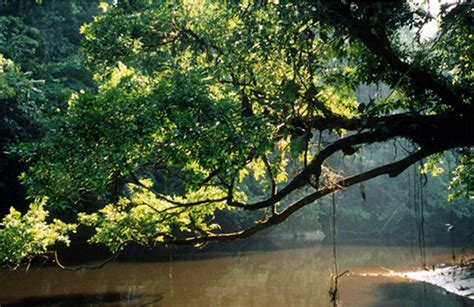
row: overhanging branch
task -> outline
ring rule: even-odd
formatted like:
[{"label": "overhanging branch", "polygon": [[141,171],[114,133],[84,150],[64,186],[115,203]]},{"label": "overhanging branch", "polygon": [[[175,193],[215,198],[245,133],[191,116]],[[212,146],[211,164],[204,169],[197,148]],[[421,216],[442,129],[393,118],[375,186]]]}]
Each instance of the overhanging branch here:
[{"label": "overhanging branch", "polygon": [[331,12],[338,17],[337,21],[342,24],[354,34],[369,50],[387,63],[391,70],[400,74],[408,76],[413,84],[419,88],[428,90],[434,93],[441,99],[443,104],[451,107],[455,110],[462,113],[472,110],[472,106],[466,103],[462,100],[458,90],[455,85],[450,84],[442,78],[420,67],[415,66],[406,62],[399,57],[391,45],[388,37],[383,28],[379,26],[375,26],[363,19],[354,17],[348,4],[341,1],[328,4],[332,8]]},{"label": "overhanging branch", "polygon": [[[448,113],[437,115],[422,115],[400,114],[377,118],[368,119],[364,120],[360,119],[347,119],[347,126],[359,127],[365,131],[337,140],[324,149],[320,151],[314,159],[297,175],[283,188],[271,197],[262,201],[251,204],[246,204],[234,202],[230,205],[248,210],[256,210],[269,207],[282,200],[294,191],[307,185],[309,176],[312,176],[317,179],[320,177],[322,163],[333,154],[339,151],[347,152],[351,147],[360,145],[386,141],[398,137],[403,137],[411,140],[433,153],[440,152],[452,148],[464,146],[470,146],[474,144],[474,137],[471,135],[474,130],[474,112],[469,112],[465,114]],[[470,136],[466,137],[467,132]]]},{"label": "overhanging branch", "polygon": [[433,150],[427,149],[421,149],[405,158],[395,162],[378,167],[363,173],[345,178],[329,186],[324,187],[317,191],[288,206],[286,209],[247,229],[241,231],[229,233],[217,234],[199,237],[193,237],[181,239],[169,239],[155,244],[158,245],[166,245],[170,244],[179,245],[194,245],[201,244],[213,241],[219,241],[223,242],[246,238],[254,234],[272,226],[283,222],[295,212],[300,209],[329,194],[337,191],[382,175],[386,174],[392,177],[396,176],[402,172],[411,165],[423,158],[433,154]]}]

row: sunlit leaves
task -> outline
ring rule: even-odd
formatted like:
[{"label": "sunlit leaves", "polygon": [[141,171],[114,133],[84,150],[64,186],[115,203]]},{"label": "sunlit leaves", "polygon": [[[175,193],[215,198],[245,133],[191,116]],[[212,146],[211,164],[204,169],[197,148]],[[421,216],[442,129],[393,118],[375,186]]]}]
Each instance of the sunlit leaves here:
[{"label": "sunlit leaves", "polygon": [[[328,145],[320,136],[316,149],[314,129],[329,130],[331,142],[344,132],[341,128],[354,125],[353,132],[376,133],[386,127],[364,127],[375,118],[401,111],[422,114],[435,111],[440,99],[428,90],[419,93],[408,78],[362,42],[359,30],[347,29],[350,22],[334,21],[338,5],[329,2],[245,1],[230,3],[215,1],[144,1],[126,1],[102,6],[104,13],[82,28],[84,57],[98,84],[97,91],[79,91],[73,94],[65,111],[48,125],[49,131],[40,143],[22,149],[37,159],[23,179],[32,195],[49,195],[51,207],[69,207],[82,211],[80,206],[93,204],[100,211],[80,216],[81,222],[95,228],[96,234],[90,241],[104,244],[116,252],[130,240],[145,245],[175,237],[206,235],[218,227],[212,220],[216,210],[225,209],[228,202],[275,193],[284,182],[300,171],[316,152]],[[397,38],[398,28],[410,23],[410,15],[405,4],[354,3],[347,12],[373,28],[370,34],[387,44],[384,48],[408,63],[423,56],[422,50],[405,51]],[[362,84],[377,84],[388,83],[387,95],[375,95],[359,106],[355,89]],[[327,184],[334,184],[336,172],[326,168],[323,174]],[[409,70],[429,65],[427,60],[419,62]],[[471,57],[462,52],[464,66]],[[387,28],[379,29],[379,21]],[[456,73],[463,80],[464,75]]]},{"label": "sunlit leaves", "polygon": [[[214,201],[224,196],[224,192],[216,188],[203,188],[195,192],[191,192],[183,197],[176,196],[172,197],[158,197],[151,189],[151,181],[141,181],[141,185],[128,184],[127,196],[121,198],[118,202],[109,204],[96,213],[89,214],[81,213],[78,218],[82,224],[95,228],[96,234],[90,239],[90,243],[100,243],[105,245],[115,252],[122,248],[128,243],[133,242],[145,245],[153,245],[155,241],[161,242],[179,234],[203,234],[217,229],[219,225],[211,223],[216,210],[223,210],[226,206],[224,200]],[[187,206],[186,203],[195,203],[202,202],[199,206]]]},{"label": "sunlit leaves", "polygon": [[71,205],[79,200],[86,194],[107,197],[110,184],[147,164],[162,163],[180,171],[185,179],[185,189],[196,190],[201,181],[219,167],[224,178],[233,178],[252,150],[264,151],[268,147],[269,131],[260,118],[246,118],[241,116],[238,101],[232,98],[212,100],[206,85],[191,73],[167,72],[153,78],[141,75],[121,63],[110,75],[110,80],[102,85],[100,94],[95,96],[88,93],[79,94],[72,97],[66,114],[60,117],[39,146],[31,149],[38,152],[42,158],[34,164],[25,180],[33,194],[45,194],[50,196],[51,204],[58,206]]},{"label": "sunlit leaves", "polygon": [[427,159],[427,162],[420,166],[420,173],[422,174],[426,174],[431,173],[432,176],[435,177],[443,173],[444,169],[442,167],[443,162],[442,157],[441,155],[437,156],[433,156]]},{"label": "sunlit leaves", "polygon": [[54,245],[61,242],[67,245],[70,243],[68,233],[75,230],[75,224],[67,224],[57,219],[49,220],[48,217],[49,213],[45,208],[46,199],[41,199],[32,203],[27,213],[23,215],[12,207],[9,214],[5,216],[2,220],[0,231],[0,263],[8,264],[15,267],[21,264],[24,260],[29,259],[35,256],[44,254]]},{"label": "sunlit leaves", "polygon": [[468,152],[461,154],[459,164],[454,171],[453,174],[454,175],[450,183],[450,193],[447,199],[452,200],[456,198],[463,198],[467,199],[472,200],[474,199],[474,156],[472,152]]}]

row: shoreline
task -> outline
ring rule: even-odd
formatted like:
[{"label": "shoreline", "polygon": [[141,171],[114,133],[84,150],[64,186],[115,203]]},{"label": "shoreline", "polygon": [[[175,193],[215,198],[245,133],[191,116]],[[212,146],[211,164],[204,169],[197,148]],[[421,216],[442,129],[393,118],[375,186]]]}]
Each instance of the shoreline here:
[{"label": "shoreline", "polygon": [[431,270],[426,270],[403,273],[400,274],[401,276],[412,280],[425,282],[440,287],[446,291],[469,299],[474,302],[474,261],[468,265],[461,266],[459,265],[451,265],[443,264],[437,265]]}]

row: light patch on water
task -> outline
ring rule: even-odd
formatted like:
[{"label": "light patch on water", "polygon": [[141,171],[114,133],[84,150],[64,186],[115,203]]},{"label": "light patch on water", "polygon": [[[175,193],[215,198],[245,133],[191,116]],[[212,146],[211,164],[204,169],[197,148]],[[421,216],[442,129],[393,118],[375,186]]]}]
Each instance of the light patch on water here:
[{"label": "light patch on water", "polygon": [[410,279],[429,283],[440,287],[451,293],[474,299],[474,276],[474,272],[468,268],[453,266],[448,266],[441,268],[437,268],[433,270],[429,270],[401,273],[404,276]]},{"label": "light patch on water", "polygon": [[383,267],[376,270],[357,272],[352,272],[351,275],[363,277],[378,277],[402,279],[425,282],[442,288],[448,292],[461,296],[474,299],[474,270],[468,267],[452,266],[445,265],[431,270],[403,271],[397,271]]}]

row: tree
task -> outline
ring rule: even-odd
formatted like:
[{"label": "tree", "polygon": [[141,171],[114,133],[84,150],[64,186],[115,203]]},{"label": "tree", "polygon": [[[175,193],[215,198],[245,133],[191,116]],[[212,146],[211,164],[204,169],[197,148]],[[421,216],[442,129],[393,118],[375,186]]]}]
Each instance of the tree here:
[{"label": "tree", "polygon": [[[73,93],[66,110],[49,123],[49,131],[39,143],[22,147],[21,152],[32,159],[32,165],[23,178],[32,196],[48,196],[49,208],[78,211],[78,222],[96,228],[91,242],[106,244],[115,253],[131,241],[146,245],[175,244],[200,244],[244,238],[285,220],[300,209],[325,196],[382,175],[395,177],[420,160],[453,148],[463,148],[465,159],[472,162],[473,92],[472,4],[460,3],[443,6],[439,34],[425,41],[417,34],[408,42],[402,34],[409,28],[420,29],[432,16],[406,2],[383,3],[354,1],[313,2],[309,1],[138,1],[119,1],[117,5],[100,4],[105,13],[80,29],[84,35],[83,49],[86,65],[92,70],[99,85],[98,92]],[[344,174],[331,168],[331,159],[340,154],[350,156],[371,144],[403,140],[411,144],[403,158],[354,174]],[[221,229],[214,217],[220,211],[260,212],[255,223],[239,229]],[[389,95],[369,97],[369,103],[358,103],[355,91],[360,84],[382,84],[389,86]],[[264,192],[249,199],[249,185],[245,183],[252,175]]]},{"label": "tree", "polygon": [[0,61],[2,68],[0,72],[1,103],[0,145],[0,214],[8,213],[8,207],[14,203],[20,211],[26,211],[27,205],[24,199],[24,192],[17,178],[26,169],[27,165],[19,162],[19,158],[12,147],[16,144],[40,139],[49,116],[66,107],[66,102],[72,91],[78,91],[82,89],[94,90],[91,74],[81,65],[79,52],[80,38],[79,27],[85,22],[91,20],[93,14],[99,11],[97,7],[98,1],[80,1],[68,2],[52,0],[44,1],[1,1],[0,6]]}]

